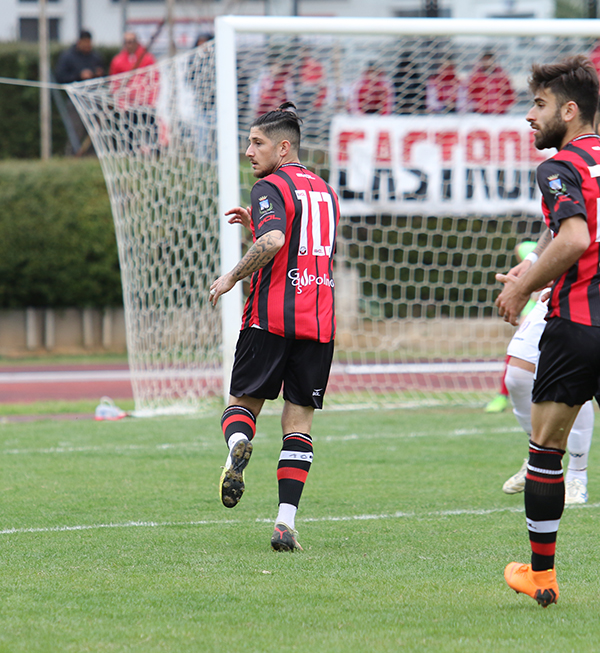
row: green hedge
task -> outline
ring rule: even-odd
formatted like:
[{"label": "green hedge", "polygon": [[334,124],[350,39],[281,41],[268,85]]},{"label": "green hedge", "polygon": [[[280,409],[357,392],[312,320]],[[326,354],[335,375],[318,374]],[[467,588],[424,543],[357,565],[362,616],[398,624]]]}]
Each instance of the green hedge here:
[{"label": "green hedge", "polygon": [[53,308],[122,305],[122,294],[115,233],[107,191],[99,163],[96,159],[54,159],[48,162],[5,161],[0,164],[0,308],[48,307]]},{"label": "green hedge", "polygon": [[[0,159],[17,158],[40,158],[40,130],[39,103],[40,93],[39,88],[18,86],[2,83],[0,89]],[[37,44],[20,43],[0,43],[0,77],[13,78],[25,80],[39,80],[39,56]],[[52,111],[52,152],[61,155],[66,152],[67,138],[66,131],[53,100]],[[107,66],[119,48],[96,48],[103,55]],[[54,71],[58,57],[64,46],[53,45],[51,51],[51,69]],[[59,91],[65,101],[68,97],[64,91]]]}]

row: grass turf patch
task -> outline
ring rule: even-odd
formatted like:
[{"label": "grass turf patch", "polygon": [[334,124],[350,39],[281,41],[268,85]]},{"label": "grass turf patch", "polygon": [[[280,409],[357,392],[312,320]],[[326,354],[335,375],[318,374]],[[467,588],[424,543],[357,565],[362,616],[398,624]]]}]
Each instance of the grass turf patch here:
[{"label": "grass turf patch", "polygon": [[561,651],[595,651],[599,556],[595,546],[599,488],[593,451],[590,463],[590,505],[564,511],[557,558],[561,595],[558,605],[542,610],[533,600],[508,590],[501,575],[506,562],[529,558],[521,496],[504,496],[500,486],[519,466],[526,451],[526,439],[510,414],[492,415],[473,409],[392,410],[321,413],[314,420],[315,458],[296,523],[304,553],[276,554],[268,547],[277,505],[276,467],[281,438],[278,415],[259,417],[254,455],[246,472],[247,492],[233,511],[219,504],[217,483],[226,452],[219,426],[219,415],[142,420],[14,423],[0,424],[2,511],[0,515],[0,651],[236,651],[261,653],[275,649],[306,652],[479,651],[531,651],[547,645]]}]

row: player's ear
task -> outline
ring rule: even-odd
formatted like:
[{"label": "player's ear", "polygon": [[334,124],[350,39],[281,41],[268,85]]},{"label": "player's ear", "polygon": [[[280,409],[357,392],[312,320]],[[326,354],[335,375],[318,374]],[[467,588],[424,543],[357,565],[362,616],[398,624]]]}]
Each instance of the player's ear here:
[{"label": "player's ear", "polygon": [[576,102],[572,101],[569,101],[562,105],[561,110],[562,116],[564,121],[568,122],[572,121],[575,117],[579,115],[579,108]]},{"label": "player's ear", "polygon": [[289,140],[282,140],[279,145],[280,154],[283,158],[284,157],[288,155],[291,149],[291,144]]}]

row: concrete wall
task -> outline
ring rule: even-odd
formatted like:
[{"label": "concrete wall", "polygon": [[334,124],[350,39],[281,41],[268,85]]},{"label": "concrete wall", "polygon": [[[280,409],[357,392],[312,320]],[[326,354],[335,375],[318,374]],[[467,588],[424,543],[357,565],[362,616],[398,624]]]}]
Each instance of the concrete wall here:
[{"label": "concrete wall", "polygon": [[0,310],[0,355],[15,355],[39,352],[68,353],[99,352],[116,352],[121,353],[126,351],[126,334],[123,308],[101,309],[66,309],[62,310],[29,308],[25,310]]}]

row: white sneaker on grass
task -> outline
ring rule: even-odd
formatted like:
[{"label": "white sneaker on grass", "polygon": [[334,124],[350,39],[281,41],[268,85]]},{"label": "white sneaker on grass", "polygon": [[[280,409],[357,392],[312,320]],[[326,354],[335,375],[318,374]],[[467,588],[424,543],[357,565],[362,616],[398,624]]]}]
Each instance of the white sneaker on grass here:
[{"label": "white sneaker on grass", "polygon": [[581,504],[585,504],[588,499],[587,489],[584,483],[578,479],[567,481],[565,485],[565,505]]},{"label": "white sneaker on grass", "polygon": [[524,491],[528,460],[525,459],[519,471],[508,479],[503,485],[502,489],[505,494],[516,494]]}]

